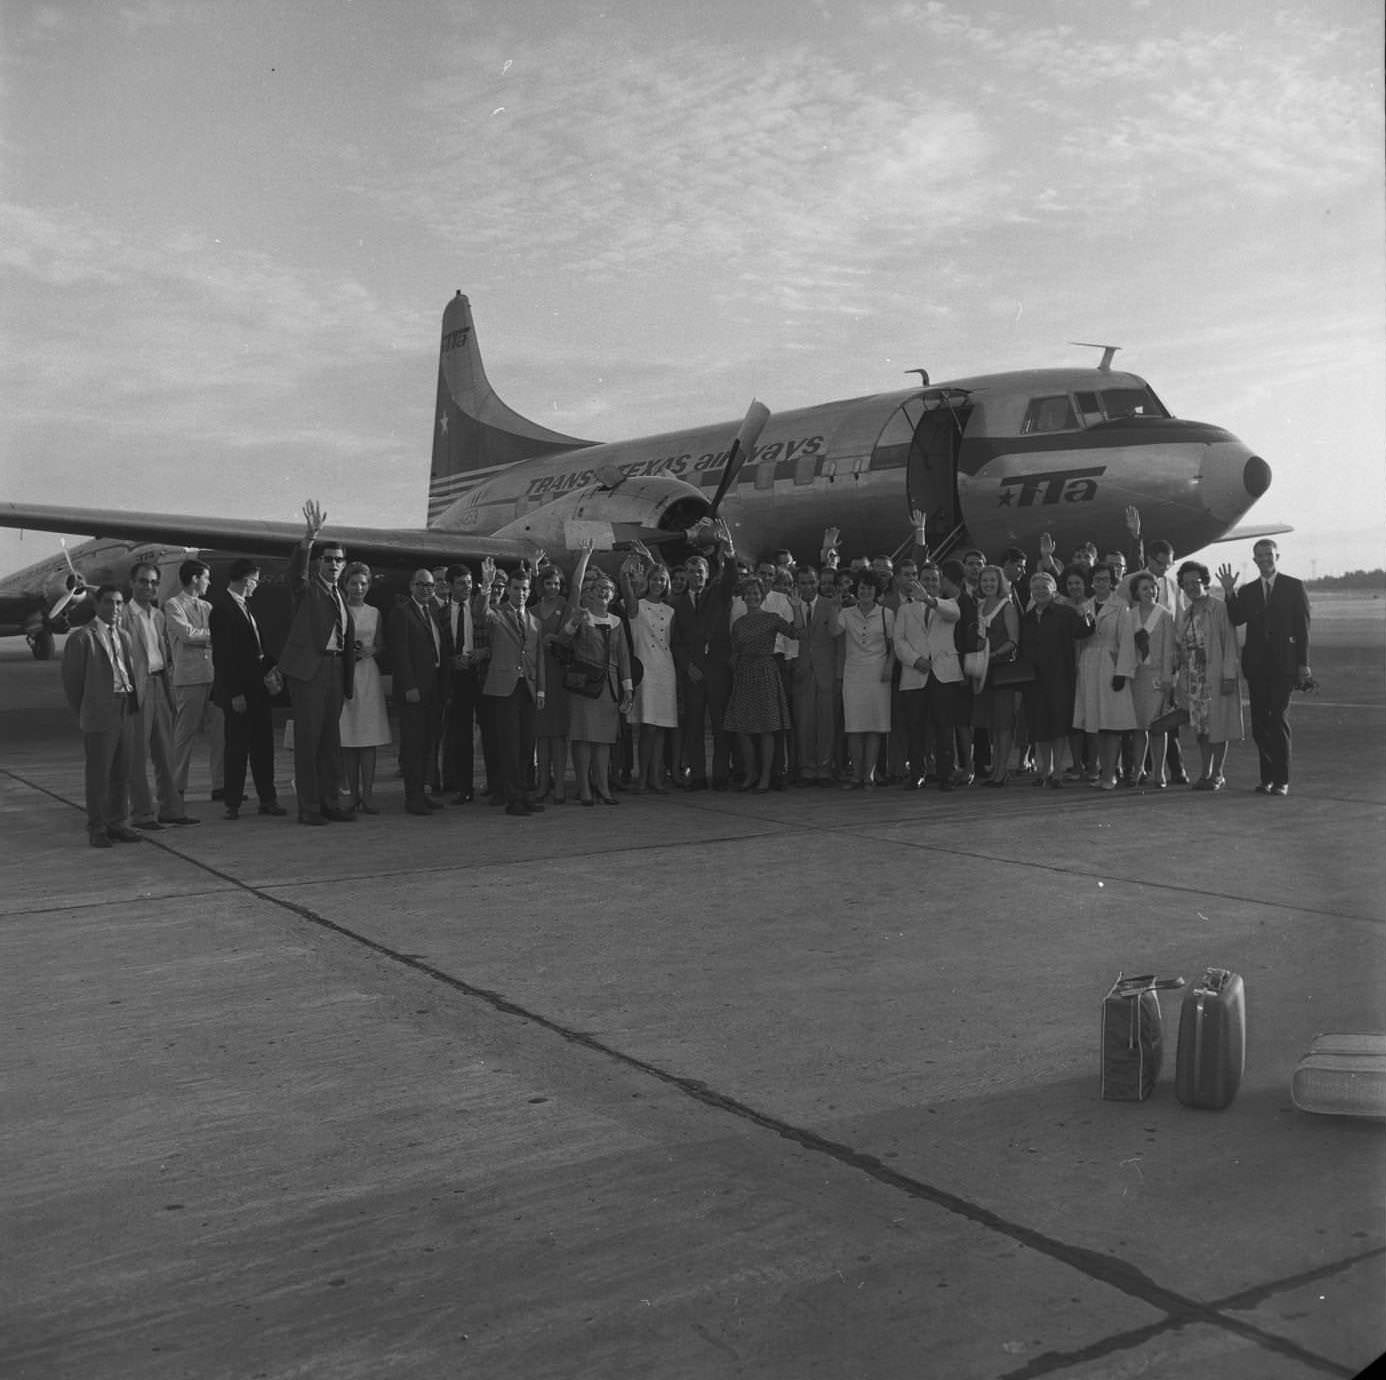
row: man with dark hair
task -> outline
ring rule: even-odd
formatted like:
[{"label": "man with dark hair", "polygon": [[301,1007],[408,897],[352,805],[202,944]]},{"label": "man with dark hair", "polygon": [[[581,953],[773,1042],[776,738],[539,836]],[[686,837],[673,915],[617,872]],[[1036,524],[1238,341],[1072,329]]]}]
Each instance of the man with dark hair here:
[{"label": "man with dark hair", "polygon": [[1226,563],[1216,572],[1226,594],[1226,604],[1234,625],[1247,627],[1241,661],[1247,684],[1253,736],[1258,752],[1260,775],[1257,793],[1279,796],[1288,796],[1291,759],[1291,734],[1288,713],[1292,691],[1312,686],[1309,658],[1310,608],[1303,582],[1278,572],[1278,546],[1272,539],[1262,539],[1253,546],[1253,556],[1260,578],[1239,591],[1236,587],[1237,577]]},{"label": "man with dark hair", "polygon": [[202,560],[187,559],[180,566],[178,576],[181,589],[164,603],[165,625],[173,658],[172,681],[176,706],[173,741],[175,779],[179,792],[186,798],[194,739],[205,730],[209,738],[212,799],[221,799],[224,793],[224,733],[219,710],[211,698],[214,674],[211,650],[210,618],[211,606],[205,597],[210,582],[211,570]]},{"label": "man with dark hair", "polygon": [[450,589],[450,600],[441,612],[447,635],[450,662],[446,682],[446,700],[442,730],[443,790],[456,792],[453,804],[463,804],[472,801],[474,790],[474,740],[480,690],[479,669],[484,669],[481,645],[471,607],[474,580],[468,566],[459,564],[448,567],[445,573]]},{"label": "man with dark hair", "polygon": [[243,798],[248,764],[259,800],[259,814],[283,817],[287,812],[278,802],[274,776],[273,718],[269,677],[278,680],[274,658],[264,648],[259,626],[248,604],[260,579],[260,567],[253,559],[239,558],[231,564],[225,598],[213,604],[211,622],[214,669],[213,697],[223,714],[225,754],[225,817],[237,820]]},{"label": "man with dark hair", "polygon": [[836,599],[830,573],[828,592],[821,591],[818,575],[811,566],[800,566],[797,578],[797,598],[803,610],[803,631],[794,665],[793,717],[797,739],[798,780],[802,786],[832,786],[835,768],[836,724],[841,712],[841,674],[838,666],[841,637],[840,605]]},{"label": "man with dark hair", "polygon": [[406,813],[425,817],[443,806],[425,793],[430,769],[437,759],[437,734],[447,658],[446,634],[435,599],[436,579],[427,569],[417,569],[411,579],[411,597],[392,608],[387,621],[387,640],[393,677],[393,690],[400,721],[400,758],[404,781]]},{"label": "man with dark hair", "polygon": [[[171,679],[172,653],[167,637],[164,612],[156,605],[161,573],[155,563],[141,561],[131,568],[132,599],[122,609],[120,625],[130,639],[137,705],[133,725],[130,770],[131,819],[135,828],[147,831],[160,830],[164,824],[192,824],[198,821],[188,815],[176,781],[172,732],[177,708]],[[148,775],[151,762],[154,768],[157,796],[150,791]]]},{"label": "man with dark hair", "polygon": [[305,535],[290,556],[288,579],[293,609],[292,619],[278,665],[288,684],[294,717],[294,762],[299,822],[310,825],[354,821],[355,815],[337,805],[340,770],[339,722],[343,700],[352,694],[355,663],[355,628],[351,614],[337,583],[347,559],[341,542],[327,541],[313,554],[326,514],[313,499],[304,503]]},{"label": "man with dark hair", "polygon": [[128,825],[129,767],[137,704],[133,651],[128,635],[117,625],[124,598],[114,585],[102,584],[95,593],[96,618],[69,636],[64,648],[62,671],[64,692],[83,732],[85,799],[90,845],[107,849],[114,842],[140,842],[142,836]]}]

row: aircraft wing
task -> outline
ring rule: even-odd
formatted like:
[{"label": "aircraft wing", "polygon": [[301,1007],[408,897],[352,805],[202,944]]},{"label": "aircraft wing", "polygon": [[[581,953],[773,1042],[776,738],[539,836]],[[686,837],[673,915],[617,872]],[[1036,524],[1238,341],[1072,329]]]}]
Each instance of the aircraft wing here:
[{"label": "aircraft wing", "polygon": [[[136,512],[8,502],[0,504],[0,526],[40,531],[75,533],[174,543],[201,550],[212,549],[283,558],[303,536],[303,523]],[[457,561],[491,558],[503,565],[537,558],[539,547],[518,539],[482,537],[433,529],[352,527],[328,522],[319,538],[341,541],[351,559],[395,566],[435,566]]]},{"label": "aircraft wing", "polygon": [[1292,526],[1285,524],[1263,524],[1237,527],[1217,538],[1213,544],[1220,544],[1250,539],[1258,539],[1264,537],[1270,537],[1295,531]]}]

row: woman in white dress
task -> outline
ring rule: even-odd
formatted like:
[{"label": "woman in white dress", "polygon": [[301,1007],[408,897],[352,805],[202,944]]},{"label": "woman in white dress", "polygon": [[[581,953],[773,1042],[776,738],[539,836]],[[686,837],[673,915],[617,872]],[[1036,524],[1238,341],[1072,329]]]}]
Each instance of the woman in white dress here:
[{"label": "woman in white dress", "polygon": [[1130,608],[1125,597],[1117,592],[1115,571],[1109,563],[1098,563],[1091,572],[1093,633],[1079,648],[1073,726],[1087,735],[1088,759],[1098,758],[1098,776],[1089,783],[1103,790],[1116,789],[1121,735],[1137,727],[1129,681],[1136,669],[1136,657]]},{"label": "woman in white dress", "polygon": [[1143,570],[1130,579],[1129,586],[1136,602],[1132,612],[1133,634],[1137,657],[1136,671],[1132,681],[1132,694],[1138,730],[1134,736],[1133,768],[1139,775],[1143,773],[1147,750],[1150,755],[1150,782],[1156,789],[1165,789],[1167,785],[1165,766],[1167,734],[1149,732],[1149,725],[1169,708],[1173,691],[1173,672],[1176,650],[1174,620],[1158,601],[1159,583],[1155,574]]},{"label": "woman in white dress", "polygon": [[854,779],[844,783],[843,789],[874,789],[874,777],[882,737],[891,731],[891,683],[894,660],[893,645],[894,613],[878,602],[879,586],[874,575],[864,571],[857,584],[855,605],[843,609],[840,620],[841,634],[845,640],[843,683],[844,726]]},{"label": "woman in white dress", "polygon": [[377,657],[384,648],[382,620],[378,609],[364,602],[372,580],[370,567],[358,561],[348,566],[344,577],[346,597],[354,625],[356,658],[352,698],[343,702],[339,725],[344,774],[356,811],[370,815],[378,814],[373,799],[377,748],[392,742]]},{"label": "woman in white dress", "polygon": [[661,564],[651,562],[647,572],[640,554],[628,558],[621,570],[622,593],[633,641],[634,652],[643,666],[643,677],[636,688],[629,723],[639,728],[638,771],[629,789],[634,793],[650,792],[667,794],[663,781],[666,735],[677,728],[677,680],[671,649],[671,637],[674,608],[667,601],[670,585],[669,571]]}]

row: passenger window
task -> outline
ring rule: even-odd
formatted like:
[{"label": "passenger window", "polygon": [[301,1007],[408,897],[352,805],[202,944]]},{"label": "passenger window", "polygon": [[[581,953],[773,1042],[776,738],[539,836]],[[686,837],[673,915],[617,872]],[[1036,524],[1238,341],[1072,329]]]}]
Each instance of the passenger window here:
[{"label": "passenger window", "polygon": [[1103,414],[1100,401],[1096,392],[1078,392],[1073,396],[1082,421],[1085,426],[1094,425],[1103,420]]},{"label": "passenger window", "polygon": [[1021,434],[1047,433],[1079,429],[1071,401],[1067,395],[1033,399],[1030,403],[1022,427]]}]

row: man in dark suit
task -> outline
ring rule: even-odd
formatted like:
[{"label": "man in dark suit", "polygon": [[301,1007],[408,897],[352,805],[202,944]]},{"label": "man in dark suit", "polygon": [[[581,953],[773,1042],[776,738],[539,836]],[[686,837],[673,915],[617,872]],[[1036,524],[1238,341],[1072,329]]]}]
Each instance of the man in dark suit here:
[{"label": "man in dark suit", "polygon": [[445,807],[426,793],[430,772],[437,758],[437,738],[448,652],[448,637],[434,600],[435,578],[428,569],[418,569],[411,578],[410,597],[390,610],[386,630],[395,698],[400,720],[400,759],[404,782],[406,812],[425,817]]},{"label": "man in dark suit", "polygon": [[1253,737],[1258,751],[1260,776],[1257,793],[1287,796],[1290,776],[1291,738],[1288,711],[1293,690],[1311,684],[1309,657],[1310,608],[1302,581],[1278,572],[1278,548],[1273,540],[1261,539],[1252,550],[1260,578],[1241,590],[1236,590],[1236,576],[1226,563],[1218,571],[1233,624],[1247,628],[1241,662],[1248,689]]},{"label": "man in dark suit", "polygon": [[351,697],[354,675],[355,625],[337,583],[347,560],[342,544],[327,540],[314,559],[313,550],[326,515],[313,499],[304,504],[305,536],[290,555],[288,580],[293,610],[291,625],[277,663],[289,687],[294,717],[294,763],[299,822],[312,825],[354,821],[355,815],[337,806],[340,765],[339,721],[343,700]]},{"label": "man in dark suit", "polygon": [[128,804],[130,758],[138,708],[132,646],[129,637],[118,625],[124,595],[113,585],[101,585],[95,593],[96,617],[68,638],[64,648],[62,674],[65,695],[77,718],[84,737],[86,811],[91,846],[107,848],[114,842],[140,842],[142,836],[128,825]]},{"label": "man in dark suit", "polygon": [[265,679],[275,666],[275,660],[263,647],[259,627],[248,604],[260,579],[260,567],[251,559],[241,557],[231,564],[225,598],[213,602],[210,622],[214,669],[213,698],[223,713],[225,748],[225,816],[232,821],[239,818],[248,763],[257,793],[260,815],[283,816],[287,811],[278,803],[274,775],[274,750],[271,693]]},{"label": "man in dark suit", "polygon": [[675,610],[670,641],[683,705],[682,727],[685,752],[690,764],[689,790],[705,790],[708,786],[705,733],[709,720],[713,737],[712,785],[717,789],[726,790],[730,776],[729,744],[722,727],[731,691],[730,646],[730,609],[737,579],[733,544],[725,522],[718,522],[718,574],[713,578],[707,561],[699,556],[687,561],[688,585],[686,592],[670,600]]},{"label": "man in dark suit", "polygon": [[797,573],[798,595],[804,610],[804,629],[794,667],[793,717],[797,736],[799,783],[806,786],[833,785],[837,717],[841,711],[841,681],[838,666],[841,638],[840,601],[833,595],[820,594],[818,573],[811,567],[800,567]]},{"label": "man in dark suit", "polygon": [[482,676],[484,672],[483,638],[479,636],[471,606],[473,583],[470,570],[465,565],[453,565],[446,572],[450,588],[450,597],[442,612],[449,638],[450,660],[443,728],[443,790],[456,792],[453,804],[465,804],[473,799],[474,763],[474,738]]},{"label": "man in dark suit", "polygon": [[530,780],[535,748],[535,716],[546,700],[545,665],[540,624],[526,606],[530,590],[530,575],[523,567],[509,572],[506,598],[497,608],[490,607],[487,593],[495,578],[495,565],[489,558],[483,562],[481,584],[472,602],[476,623],[487,625],[490,650],[483,689],[488,705],[497,768],[504,797],[507,815],[528,816],[545,811],[535,797]]}]

